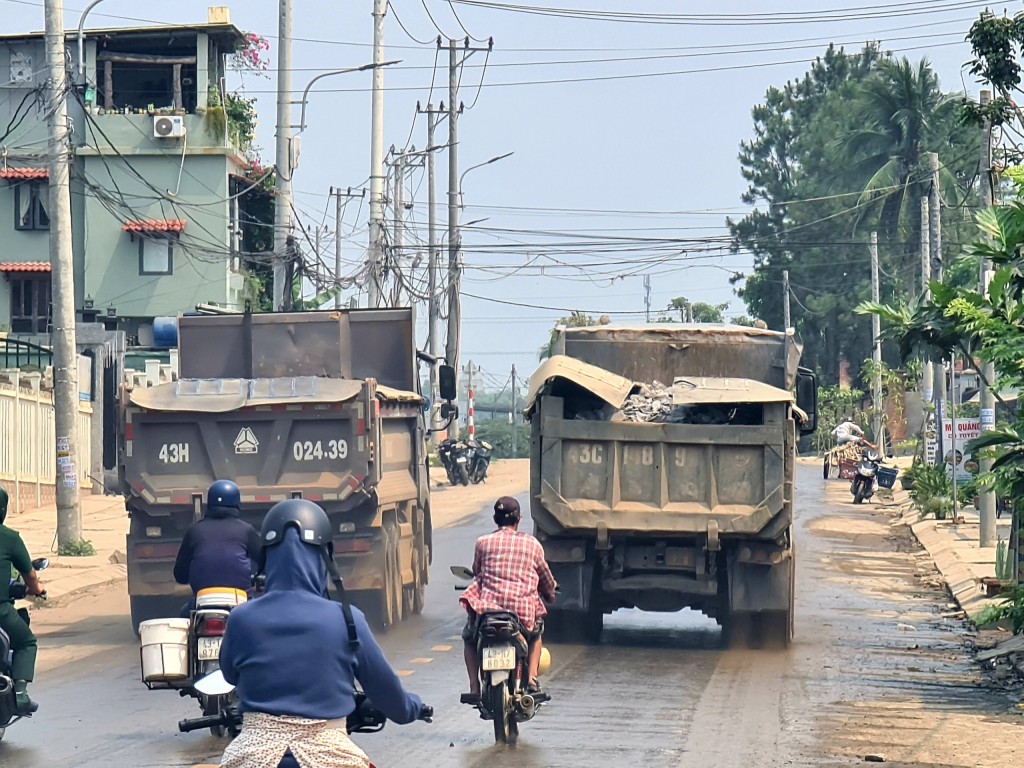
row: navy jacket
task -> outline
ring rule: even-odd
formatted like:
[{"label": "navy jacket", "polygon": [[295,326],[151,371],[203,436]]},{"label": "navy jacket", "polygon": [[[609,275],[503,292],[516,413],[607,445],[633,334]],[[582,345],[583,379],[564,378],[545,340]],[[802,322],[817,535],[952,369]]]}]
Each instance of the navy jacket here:
[{"label": "navy jacket", "polygon": [[224,587],[247,590],[252,586],[252,578],[261,548],[260,534],[249,524],[238,518],[238,510],[229,508],[209,508],[203,519],[192,524],[186,533],[178,552],[173,573],[176,583],[191,585],[194,594],[205,588]]},{"label": "navy jacket", "polygon": [[236,686],[242,712],[258,712],[279,716],[286,715],[325,720],[345,717],[354,710],[354,687],[357,679],[373,705],[398,724],[409,723],[416,719],[422,706],[419,697],[406,692],[383,655],[361,611],[352,607],[360,646],[354,654],[350,648],[347,628],[340,604],[324,597],[327,581],[326,566],[318,549],[300,542],[296,529],[289,528],[280,544],[267,549],[266,594],[235,608],[230,614],[220,653],[220,667],[226,681]]}]

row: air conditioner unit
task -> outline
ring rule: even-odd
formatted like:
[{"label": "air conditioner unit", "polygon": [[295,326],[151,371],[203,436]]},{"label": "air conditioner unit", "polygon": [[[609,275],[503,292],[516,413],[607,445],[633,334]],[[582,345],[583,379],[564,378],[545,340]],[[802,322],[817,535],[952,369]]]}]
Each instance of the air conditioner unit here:
[{"label": "air conditioner unit", "polygon": [[154,138],[179,138],[185,136],[186,130],[182,116],[155,116],[153,119],[153,134]]}]

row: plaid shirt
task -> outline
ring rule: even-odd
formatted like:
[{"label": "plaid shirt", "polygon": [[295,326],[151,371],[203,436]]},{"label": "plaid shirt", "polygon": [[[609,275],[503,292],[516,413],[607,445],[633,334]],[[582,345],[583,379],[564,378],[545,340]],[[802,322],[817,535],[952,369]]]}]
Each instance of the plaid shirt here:
[{"label": "plaid shirt", "polygon": [[478,614],[494,611],[509,611],[516,614],[526,630],[532,630],[536,619],[548,613],[541,598],[554,602],[556,583],[545,560],[542,545],[532,535],[509,528],[501,528],[495,532],[481,537],[476,541],[473,569],[475,579],[462,595],[460,602],[468,609]]}]

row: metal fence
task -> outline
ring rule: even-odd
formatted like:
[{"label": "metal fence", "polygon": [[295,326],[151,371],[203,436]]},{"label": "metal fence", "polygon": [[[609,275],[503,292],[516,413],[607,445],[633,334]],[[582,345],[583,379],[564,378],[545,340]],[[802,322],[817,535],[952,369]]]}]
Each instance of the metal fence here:
[{"label": "metal fence", "polygon": [[[11,497],[11,507],[16,512],[54,500],[57,473],[54,416],[52,392],[42,387],[42,377],[38,374],[26,374],[15,371],[0,372],[0,479]],[[90,489],[91,443],[90,437],[92,406],[86,402],[79,402],[79,434],[76,472],[80,488]]]}]

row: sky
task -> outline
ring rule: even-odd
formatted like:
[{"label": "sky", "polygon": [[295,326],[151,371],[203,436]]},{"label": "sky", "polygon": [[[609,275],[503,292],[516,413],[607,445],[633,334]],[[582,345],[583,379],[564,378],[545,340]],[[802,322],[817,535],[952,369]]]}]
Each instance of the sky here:
[{"label": "sky", "polygon": [[[751,267],[748,256],[685,241],[726,237],[725,217],[745,214],[737,151],[752,132],[751,110],[769,88],[801,76],[830,41],[856,51],[868,40],[914,60],[928,57],[946,89],[978,93],[963,65],[971,55],[963,37],[982,8],[1016,13],[1023,4],[944,0],[735,0],[727,5],[713,0],[394,0],[385,22],[385,59],[402,62],[385,70],[385,148],[425,147],[426,125],[415,104],[447,100],[447,51],[437,52],[436,36],[493,40],[493,52],[472,54],[462,72],[460,98],[466,108],[459,120],[459,171],[512,151],[512,156],[466,173],[462,186],[464,250],[462,364],[472,359],[486,388],[502,390],[515,364],[521,380],[529,376],[555,319],[576,309],[617,322],[643,322],[645,306],[644,274],[649,275],[652,318],[674,297],[729,305],[727,317],[745,313],[728,278]],[[370,72],[321,79],[311,91],[293,197],[305,228],[331,227],[321,240],[327,262],[333,264],[333,201],[327,196],[331,187],[363,189],[370,174]],[[321,72],[372,62],[372,0],[294,0],[293,87],[297,101],[307,82]],[[270,40],[268,75],[234,78],[234,86],[259,99],[258,141],[265,161],[273,162],[278,2],[247,0],[229,6],[233,24]],[[90,13],[88,26],[205,22],[208,1],[105,0]],[[406,243],[410,262],[425,250],[427,213],[425,173],[414,169],[408,178]],[[353,274],[366,256],[366,202],[353,197],[344,210],[344,274]],[[0,32],[11,33],[42,29],[42,0],[0,0]],[[438,231],[444,232],[447,156],[437,155]],[[75,29],[86,0],[66,0],[65,25]],[[511,8],[587,10],[591,14],[518,12]],[[411,280],[424,285],[425,255]],[[443,125],[436,142],[447,139]]]}]

